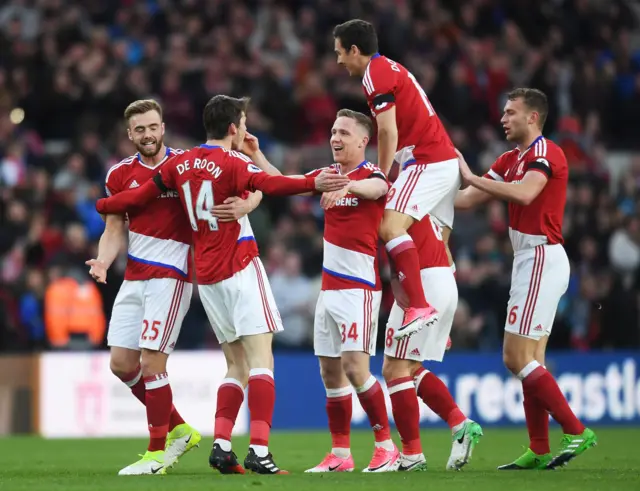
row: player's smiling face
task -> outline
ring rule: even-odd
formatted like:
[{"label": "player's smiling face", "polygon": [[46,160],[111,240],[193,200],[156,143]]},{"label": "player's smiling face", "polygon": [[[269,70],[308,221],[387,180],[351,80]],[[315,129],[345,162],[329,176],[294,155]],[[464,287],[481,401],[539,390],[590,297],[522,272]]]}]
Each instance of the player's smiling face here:
[{"label": "player's smiling face", "polygon": [[358,125],[354,119],[342,116],[337,118],[332,128],[330,141],[334,162],[347,165],[354,164],[358,164],[364,160],[364,149],[368,140],[367,136],[364,134],[364,130]]},{"label": "player's smiling face", "polygon": [[163,139],[165,127],[158,112],[154,110],[141,114],[133,115],[129,120],[128,134],[129,138],[134,144],[140,154],[146,157],[152,157],[158,154],[163,144]]},{"label": "player's smiling face", "polygon": [[353,47],[348,51],[343,47],[340,38],[335,38],[334,43],[334,50],[337,56],[337,63],[341,66],[345,67],[350,75],[360,75],[358,68],[358,53]]},{"label": "player's smiling face", "polygon": [[532,111],[527,107],[522,99],[519,98],[514,100],[508,100],[505,105],[503,117],[501,119],[506,138],[508,141],[517,143],[526,139],[528,134],[529,124],[535,124],[535,119],[532,114]]}]

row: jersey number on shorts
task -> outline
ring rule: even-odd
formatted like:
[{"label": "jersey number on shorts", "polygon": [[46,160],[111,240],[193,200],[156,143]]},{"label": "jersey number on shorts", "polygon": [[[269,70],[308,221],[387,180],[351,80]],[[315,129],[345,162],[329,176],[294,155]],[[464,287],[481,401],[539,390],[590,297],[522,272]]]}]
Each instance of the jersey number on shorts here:
[{"label": "jersey number on shorts", "polygon": [[140,339],[147,341],[155,341],[159,335],[159,331],[158,327],[161,325],[161,321],[153,321],[151,324],[148,320],[143,320],[143,324],[144,328]]},{"label": "jersey number on shorts", "polygon": [[341,329],[342,344],[343,343],[345,343],[347,338],[352,339],[355,343],[358,340],[357,325],[356,323],[352,323],[351,327],[349,329],[347,333],[346,324],[342,324]]},{"label": "jersey number on shorts", "polygon": [[210,210],[214,205],[214,198],[212,182],[208,180],[201,182],[200,187],[195,204],[195,214],[191,190],[190,181],[186,181],[182,186],[186,205],[192,229],[198,232],[198,226],[197,219],[208,222],[210,231],[218,231],[218,224],[217,219],[212,215]]}]

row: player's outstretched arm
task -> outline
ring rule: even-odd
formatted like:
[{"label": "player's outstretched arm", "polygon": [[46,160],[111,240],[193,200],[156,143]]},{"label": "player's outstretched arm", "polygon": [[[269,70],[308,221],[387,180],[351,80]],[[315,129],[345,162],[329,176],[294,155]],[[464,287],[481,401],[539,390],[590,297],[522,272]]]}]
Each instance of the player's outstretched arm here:
[{"label": "player's outstretched arm", "polygon": [[369,200],[376,200],[387,194],[389,187],[388,182],[380,178],[373,177],[372,178],[356,181],[351,181],[348,187],[348,191],[354,195]]},{"label": "player's outstretched arm", "polygon": [[457,192],[454,203],[455,209],[464,210],[471,209],[490,200],[493,197],[488,193],[472,186],[470,186],[465,189]]},{"label": "player's outstretched arm", "polygon": [[506,200],[521,205],[529,205],[541,192],[547,182],[547,177],[541,173],[536,171],[528,171],[520,183],[509,183],[496,181],[486,178],[473,175],[468,181],[470,185],[497,198]]},{"label": "player's outstretched arm", "polygon": [[396,121],[396,109],[395,106],[377,115],[376,120],[378,128],[378,164],[381,170],[387,175],[390,171],[393,164],[398,142],[398,133]]},{"label": "player's outstretched arm", "polygon": [[125,221],[124,216],[111,214],[106,216],[106,224],[105,229],[99,241],[97,258],[88,260],[85,264],[91,267],[89,273],[93,279],[100,283],[106,283],[107,271],[117,256],[124,241],[125,235],[124,223]]},{"label": "player's outstretched arm", "polygon": [[258,189],[269,195],[281,196],[292,195],[313,191],[326,192],[336,191],[345,187],[350,181],[348,177],[332,172],[323,171],[317,177],[309,176],[298,177],[278,176],[270,176],[263,172],[250,174],[248,181],[248,187],[253,190]]},{"label": "player's outstretched arm", "polygon": [[125,214],[129,209],[147,204],[163,192],[158,186],[157,180],[161,182],[160,174],[157,174],[154,178],[148,181],[143,185],[137,188],[124,191],[108,198],[99,199],[96,204],[96,210],[102,214]]}]

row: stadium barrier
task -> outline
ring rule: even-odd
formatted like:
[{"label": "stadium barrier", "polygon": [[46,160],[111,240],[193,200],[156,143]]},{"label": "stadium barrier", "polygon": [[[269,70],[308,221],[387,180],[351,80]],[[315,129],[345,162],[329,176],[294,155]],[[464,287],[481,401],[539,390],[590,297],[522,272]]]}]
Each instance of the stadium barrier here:
[{"label": "stadium barrier", "polygon": [[[42,435],[48,437],[146,436],[145,412],[139,402],[132,397],[127,388],[110,373],[107,353],[77,354],[55,354],[44,354],[40,360],[39,428]],[[558,379],[560,385],[578,416],[589,424],[640,425],[640,352],[610,354],[553,354],[549,356],[548,367]],[[524,419],[521,384],[503,368],[500,354],[454,354],[447,356],[443,364],[426,364],[447,383],[462,410],[470,417],[487,426],[523,424]],[[326,429],[325,392],[319,375],[317,359],[310,354],[276,354],[276,405],[273,424],[275,430]],[[186,419],[205,434],[212,434],[217,388],[225,373],[225,365],[222,353],[215,351],[201,352],[176,352],[171,356],[168,367],[175,403]],[[354,393],[353,427],[368,428],[367,418]],[[421,403],[421,424],[425,427],[444,425],[436,415]],[[236,435],[248,432],[246,400],[235,429]],[[381,380],[381,356],[372,359],[372,372]],[[387,395],[387,404],[391,418],[390,402]]]}]

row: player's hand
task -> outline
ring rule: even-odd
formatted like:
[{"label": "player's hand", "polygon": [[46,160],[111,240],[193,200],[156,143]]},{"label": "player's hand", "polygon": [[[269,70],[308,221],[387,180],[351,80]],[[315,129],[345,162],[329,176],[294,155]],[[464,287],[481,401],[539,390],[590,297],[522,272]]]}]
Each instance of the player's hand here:
[{"label": "player's hand", "polygon": [[334,171],[330,171],[324,170],[315,179],[315,187],[317,191],[324,192],[331,192],[340,190],[349,184],[350,180],[349,177],[339,174]]},{"label": "player's hand", "polygon": [[96,259],[90,259],[84,263],[90,267],[89,273],[96,282],[106,284],[107,268],[103,261]]},{"label": "player's hand", "polygon": [[211,214],[221,222],[231,222],[236,221],[240,218],[250,213],[252,210],[251,204],[246,200],[239,197],[235,196],[226,198],[222,204],[216,205],[211,209]]},{"label": "player's hand", "polygon": [[469,167],[461,152],[456,148],[455,151],[458,157],[458,161],[460,170],[461,177],[464,185],[468,185],[475,176]]},{"label": "player's hand", "polygon": [[258,138],[250,133],[246,132],[243,142],[241,146],[240,151],[250,157],[251,157],[260,150]]},{"label": "player's hand", "polygon": [[335,206],[338,201],[343,198],[348,194],[350,186],[348,185],[342,189],[337,191],[323,193],[320,202],[321,207],[325,210],[327,210]]},{"label": "player's hand", "polygon": [[391,284],[392,290],[395,300],[399,307],[405,310],[409,307],[409,301],[408,297],[401,284],[398,278],[395,277],[391,279]]}]

